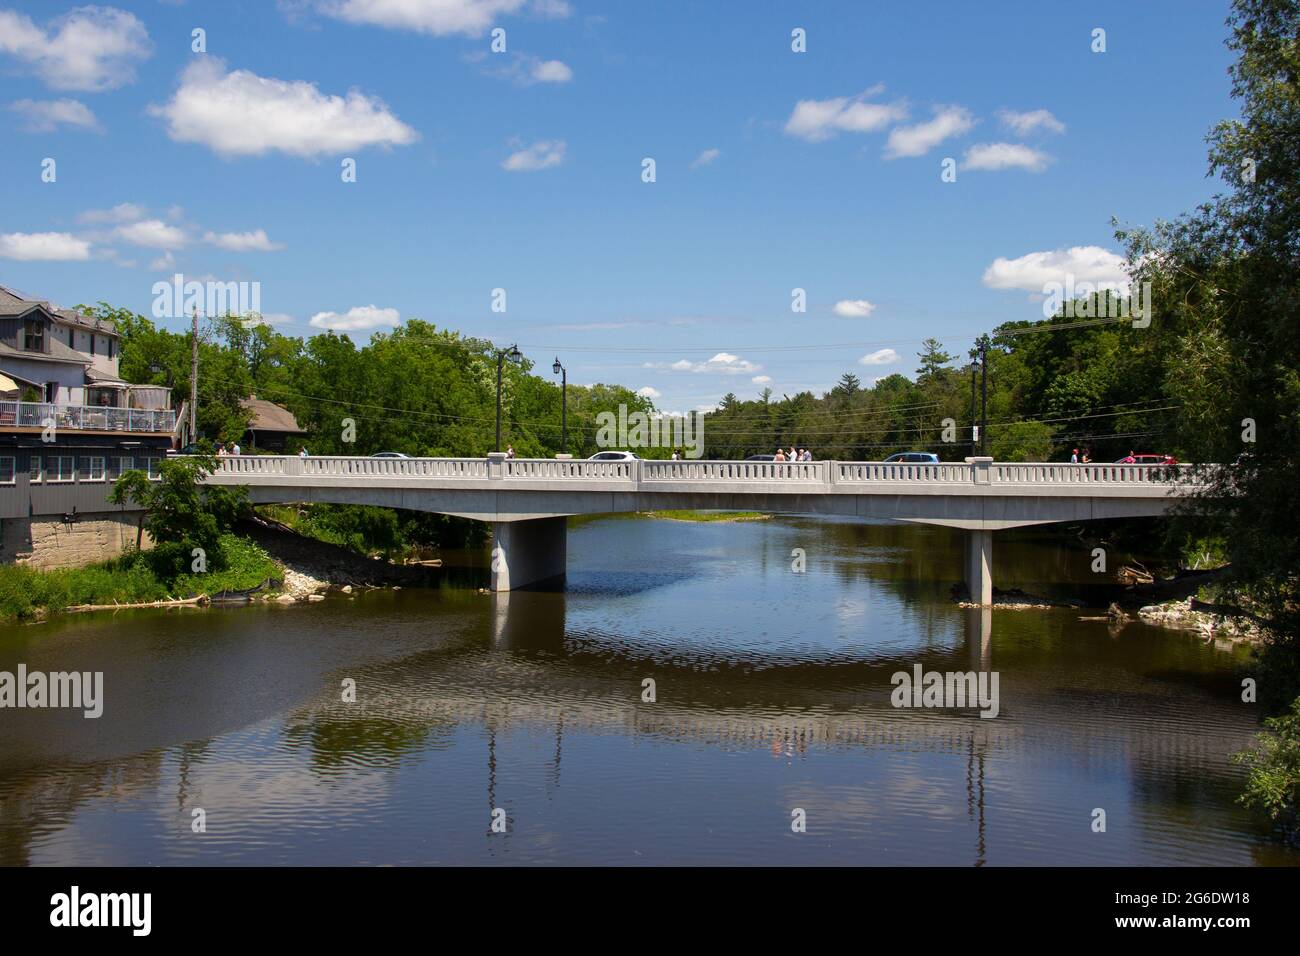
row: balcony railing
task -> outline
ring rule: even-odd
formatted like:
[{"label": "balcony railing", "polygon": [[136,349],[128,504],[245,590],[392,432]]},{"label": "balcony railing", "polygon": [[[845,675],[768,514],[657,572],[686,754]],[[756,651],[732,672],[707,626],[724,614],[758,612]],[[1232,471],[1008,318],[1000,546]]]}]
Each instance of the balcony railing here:
[{"label": "balcony railing", "polygon": [[172,433],[176,423],[175,410],[157,410],[10,401],[0,401],[0,428],[9,427],[56,428],[109,431],[158,433]]}]

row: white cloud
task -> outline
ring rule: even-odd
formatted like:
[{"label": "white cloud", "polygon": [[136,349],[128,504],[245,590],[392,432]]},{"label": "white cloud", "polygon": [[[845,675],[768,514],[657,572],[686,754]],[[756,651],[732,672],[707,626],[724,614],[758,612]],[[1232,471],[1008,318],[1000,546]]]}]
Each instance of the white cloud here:
[{"label": "white cloud", "polygon": [[230,251],[240,252],[249,251],[276,251],[282,249],[283,245],[271,242],[265,231],[261,229],[248,232],[215,233],[211,231],[205,232],[204,241],[208,243]]},{"label": "white cloud", "polygon": [[653,387],[649,386],[645,386],[637,390],[636,395],[654,400],[661,398],[661,392]]},{"label": "white cloud", "polygon": [[1052,113],[1045,109],[1021,112],[1008,110],[999,111],[998,115],[1003,125],[1012,130],[1019,136],[1026,136],[1040,128],[1051,133],[1063,133],[1066,127]]},{"label": "white cloud", "polygon": [[967,110],[958,106],[939,106],[934,108],[934,117],[928,121],[905,127],[897,127],[891,131],[887,141],[884,156],[889,159],[924,155],[945,139],[964,134],[974,126],[975,120]]},{"label": "white cloud", "polygon": [[170,271],[174,268],[175,260],[172,252],[168,249],[163,255],[152,260],[149,265],[150,270],[157,271]]},{"label": "white cloud", "polygon": [[133,14],[110,7],[83,6],[49,22],[48,30],[41,28],[25,15],[10,10],[0,10],[0,53],[8,53],[32,65],[47,87],[63,90],[98,91],[116,88],[133,81],[135,64],[149,56],[152,48],[146,28]]},{"label": "white cloud", "polygon": [[557,18],[570,16],[572,8],[563,0],[487,0],[316,0],[316,6],[322,13],[348,22],[415,31],[438,36],[457,34],[479,37],[500,15],[517,13],[526,8],[542,16]]},{"label": "white cloud", "polygon": [[89,210],[79,215],[79,221],[86,223],[122,223],[136,221],[143,218],[147,213],[146,208],[130,203],[121,203],[107,210]]},{"label": "white cloud", "polygon": [[391,308],[379,308],[373,305],[352,307],[345,314],[329,311],[317,313],[310,318],[309,323],[313,327],[343,331],[360,331],[384,326],[395,327],[400,324],[400,316],[398,310]]},{"label": "white cloud", "polygon": [[866,366],[872,366],[893,364],[898,361],[899,357],[898,353],[894,350],[890,348],[884,348],[863,356],[858,361],[859,364]]},{"label": "white cloud", "polygon": [[1126,261],[1118,254],[1097,246],[1075,247],[1051,251],[1033,252],[1015,259],[997,258],[984,272],[982,282],[987,287],[997,289],[1015,289],[1041,294],[1048,283],[1067,283],[1067,277],[1073,277],[1074,282],[1088,282],[1100,287],[1111,288],[1124,292],[1128,290],[1129,280]]},{"label": "white cloud", "polygon": [[759,375],[751,378],[751,383],[755,384],[766,385],[772,383],[772,378],[767,375]]},{"label": "white cloud", "polygon": [[0,234],[0,257],[23,261],[82,261],[90,258],[90,243],[67,233],[48,232],[44,233],[16,233]]},{"label": "white cloud", "polygon": [[183,229],[167,224],[155,218],[128,223],[117,227],[115,232],[118,237],[133,244],[158,249],[171,249],[183,246],[189,241]]},{"label": "white cloud", "polygon": [[419,138],[418,133],[391,113],[381,100],[352,89],[344,96],[321,93],[313,83],[265,78],[246,70],[226,71],[223,60],[209,56],[198,59],[185,69],[173,98],[166,104],[149,106],[150,113],[167,121],[169,136],[175,141],[201,143],[222,156],[260,155],[275,150],[305,158],[344,153],[369,146],[407,145]]},{"label": "white cloud", "polygon": [[644,363],[644,367],[661,369],[665,367],[675,371],[682,371],[694,373],[713,373],[730,375],[741,374],[753,374],[763,370],[761,365],[742,359],[732,353],[720,352],[704,362],[693,362],[684,358],[666,366],[662,363]]},{"label": "white cloud", "polygon": [[103,130],[93,112],[81,102],[67,98],[62,99],[42,101],[27,99],[15,101],[8,108],[26,118],[25,128],[32,132],[54,132],[60,124],[76,128],[99,132]]},{"label": "white cloud", "polygon": [[880,91],[878,86],[855,97],[840,97],[823,100],[802,100],[797,102],[784,128],[786,133],[813,142],[823,141],[843,132],[865,133],[877,130],[906,118],[906,110],[902,105],[867,102],[865,98]]},{"label": "white cloud", "polygon": [[720,156],[721,152],[719,148],[710,148],[702,151],[696,159],[691,164],[691,168],[697,168],[711,164]]},{"label": "white cloud", "polygon": [[[465,57],[469,61],[482,64],[486,73],[497,78],[509,80],[521,86],[529,86],[541,83],[561,84],[570,82],[573,78],[573,70],[560,60],[544,60],[540,57],[516,52],[505,56],[477,51]],[[505,65],[499,66],[502,61]]]},{"label": "white cloud", "polygon": [[837,301],[833,307],[833,312],[839,316],[849,318],[863,318],[868,317],[876,310],[877,305],[865,299],[851,300],[846,300]]},{"label": "white cloud", "polygon": [[533,59],[528,63],[529,74],[534,82],[541,83],[566,83],[572,80],[573,72],[571,68],[561,61]]},{"label": "white cloud", "polygon": [[557,166],[563,162],[566,150],[566,144],[562,139],[553,141],[538,141],[529,146],[519,149],[504,160],[501,165],[506,171],[534,171]]},{"label": "white cloud", "polygon": [[1022,144],[998,143],[972,145],[966,152],[961,168],[969,170],[983,170],[994,171],[1009,168],[1022,168],[1034,172],[1041,172],[1052,159],[1047,154]]}]

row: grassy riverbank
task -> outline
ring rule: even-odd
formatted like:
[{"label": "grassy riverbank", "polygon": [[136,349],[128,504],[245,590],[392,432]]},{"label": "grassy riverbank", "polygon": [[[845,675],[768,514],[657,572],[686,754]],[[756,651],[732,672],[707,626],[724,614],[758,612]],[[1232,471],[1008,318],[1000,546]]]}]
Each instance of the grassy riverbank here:
[{"label": "grassy riverbank", "polygon": [[232,534],[223,534],[220,540],[227,564],[224,568],[201,574],[184,574],[169,580],[159,575],[151,565],[149,552],[131,552],[113,560],[80,568],[41,570],[19,565],[0,566],[0,620],[10,622],[33,619],[45,614],[84,604],[135,603],[253,588],[270,578],[279,578],[283,572],[264,550],[243,538]]},{"label": "grassy riverbank", "polygon": [[761,512],[739,511],[726,511],[720,512],[680,510],[663,510],[651,512],[641,512],[643,516],[661,519],[700,522],[728,522],[769,520],[773,515]]}]

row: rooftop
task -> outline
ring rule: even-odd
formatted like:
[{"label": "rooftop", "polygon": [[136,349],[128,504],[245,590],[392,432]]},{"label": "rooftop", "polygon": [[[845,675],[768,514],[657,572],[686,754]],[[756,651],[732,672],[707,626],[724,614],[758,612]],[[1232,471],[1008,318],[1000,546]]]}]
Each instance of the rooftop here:
[{"label": "rooftop", "polygon": [[281,406],[254,396],[241,401],[243,407],[252,411],[253,415],[248,428],[254,431],[267,431],[302,434],[306,434],[305,430],[300,427],[292,413]]},{"label": "rooftop", "polygon": [[51,302],[34,297],[8,286],[0,285],[0,317],[21,315],[38,306],[62,321],[96,332],[117,335],[116,330],[111,322],[84,315],[73,309],[61,308]]}]

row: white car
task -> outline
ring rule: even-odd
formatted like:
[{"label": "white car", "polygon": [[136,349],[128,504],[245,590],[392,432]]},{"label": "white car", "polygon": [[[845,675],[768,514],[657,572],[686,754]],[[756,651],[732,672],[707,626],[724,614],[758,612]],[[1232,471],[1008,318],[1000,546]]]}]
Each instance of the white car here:
[{"label": "white car", "polygon": [[590,461],[630,461],[639,460],[636,454],[626,451],[603,451],[597,453],[589,458]]}]

